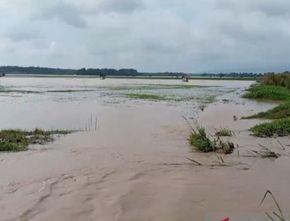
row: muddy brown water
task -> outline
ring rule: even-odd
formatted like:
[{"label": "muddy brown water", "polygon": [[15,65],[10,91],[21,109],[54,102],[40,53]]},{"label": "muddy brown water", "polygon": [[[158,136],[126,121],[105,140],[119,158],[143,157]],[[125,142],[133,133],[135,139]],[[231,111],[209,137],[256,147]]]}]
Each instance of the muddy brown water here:
[{"label": "muddy brown water", "polygon": [[[99,220],[106,221],[117,220],[123,221],[150,220],[155,221],[220,220],[228,216],[235,220],[264,220],[264,212],[275,210],[272,200],[267,200],[263,206],[258,205],[264,193],[268,188],[274,193],[285,213],[289,213],[290,196],[287,191],[290,181],[288,148],[290,143],[288,137],[279,140],[284,149],[277,143],[277,139],[259,139],[249,136],[248,128],[256,124],[257,120],[243,120],[233,121],[233,115],[239,117],[270,108],[275,104],[261,103],[240,99],[241,92],[253,82],[217,81],[193,81],[189,84],[211,86],[207,88],[167,89],[182,96],[188,96],[188,92],[202,97],[218,90],[219,95],[214,103],[208,105],[201,114],[198,107],[201,103],[201,99],[193,99],[182,102],[130,100],[111,88],[122,85],[128,87],[135,92],[144,92],[130,86],[135,84],[175,85],[181,82],[160,80],[153,81],[135,80],[61,79],[15,78],[1,79],[1,87],[40,91],[93,88],[93,91],[80,91],[76,93],[64,93],[24,94],[19,92],[5,93],[0,96],[1,112],[1,128],[31,128],[42,126],[48,128],[81,128],[92,114],[97,114],[98,122],[96,130],[82,131],[63,137],[45,146],[32,146],[29,151],[17,153],[0,153],[0,220]],[[190,130],[182,116],[186,116],[193,125],[198,123],[206,126],[209,131],[214,132],[216,128],[227,126],[235,132],[235,137],[229,138],[240,147],[230,156],[222,156],[226,166],[221,166],[216,154],[203,154],[193,151],[186,140]],[[261,144],[269,146],[283,155],[277,160],[248,157],[249,150],[259,149]],[[150,93],[170,93],[165,89],[153,89],[151,85]],[[188,157],[200,162],[203,166],[197,166],[187,159]]]}]

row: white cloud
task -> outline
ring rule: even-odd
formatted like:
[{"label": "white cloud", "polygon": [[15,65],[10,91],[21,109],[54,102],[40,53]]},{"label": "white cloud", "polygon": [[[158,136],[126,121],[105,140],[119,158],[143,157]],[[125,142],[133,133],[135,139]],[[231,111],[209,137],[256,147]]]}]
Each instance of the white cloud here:
[{"label": "white cloud", "polygon": [[141,71],[185,71],[189,72],[210,71],[265,71],[289,69],[290,48],[289,44],[290,36],[290,2],[286,0],[230,0],[164,0],[56,0],[2,0],[0,4],[0,61],[2,65],[10,64],[56,66],[77,68],[85,66],[90,67],[132,67],[137,68]]}]

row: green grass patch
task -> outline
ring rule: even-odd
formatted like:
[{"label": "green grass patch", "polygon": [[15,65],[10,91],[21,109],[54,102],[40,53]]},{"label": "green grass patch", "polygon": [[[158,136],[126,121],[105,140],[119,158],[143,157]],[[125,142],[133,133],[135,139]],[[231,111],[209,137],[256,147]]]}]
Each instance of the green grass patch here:
[{"label": "green grass patch", "polygon": [[16,130],[1,130],[0,133],[0,151],[9,151],[14,152],[19,151],[23,151],[27,150],[29,145],[32,144],[41,144],[41,145],[46,143],[51,142],[54,140],[54,135],[65,135],[70,133],[73,131],[61,130],[57,130],[47,131],[39,129],[36,129],[32,131]]},{"label": "green grass patch", "polygon": [[252,133],[252,135],[259,137],[265,137],[282,136],[286,136],[290,135],[290,119],[289,117],[287,118],[279,119],[269,123],[264,123],[257,125],[250,129],[250,130]]},{"label": "green grass patch", "polygon": [[128,98],[133,99],[151,100],[158,101],[163,100],[167,100],[167,98],[163,96],[158,95],[150,94],[129,93],[130,94],[125,94]]},{"label": "green grass patch", "polygon": [[215,134],[217,136],[222,136],[220,137],[226,136],[230,137],[231,135],[232,137],[233,133],[230,129],[226,128],[222,128],[218,130],[217,130]]},{"label": "green grass patch", "polygon": [[279,86],[265,85],[261,84],[257,84],[253,86],[252,86],[244,96],[245,98],[254,99],[270,100],[281,101],[285,101],[290,100],[290,90],[284,87]]},{"label": "green grass patch", "polygon": [[261,84],[257,84],[250,88],[248,92],[244,97],[248,98],[269,100],[278,101],[283,101],[285,102],[276,107],[270,110],[265,112],[261,112],[251,116],[243,117],[243,119],[251,119],[256,118],[269,119],[273,119],[274,121],[267,123],[260,124],[250,129],[252,135],[260,137],[285,136],[290,135],[290,91],[286,83],[289,74],[285,76],[268,75],[264,77]]},{"label": "green grass patch", "polygon": [[286,117],[290,117],[290,102],[286,102],[288,103],[281,104],[278,106],[270,110],[265,112],[261,112],[253,115],[251,116],[241,118],[243,119],[252,119],[256,118],[267,119],[281,119]]}]

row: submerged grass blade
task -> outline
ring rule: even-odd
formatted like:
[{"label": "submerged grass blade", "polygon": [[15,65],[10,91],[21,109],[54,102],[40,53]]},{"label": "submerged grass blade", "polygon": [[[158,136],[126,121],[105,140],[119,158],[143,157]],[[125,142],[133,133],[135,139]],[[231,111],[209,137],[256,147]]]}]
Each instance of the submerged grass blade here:
[{"label": "submerged grass blade", "polygon": [[[264,195],[260,203],[261,206],[263,204],[265,200],[268,195],[271,197],[275,204],[280,214],[279,216],[277,213],[276,217],[277,215],[280,219],[280,221],[286,221],[286,220],[283,213],[281,208],[278,202],[273,194],[270,190],[267,190]],[[266,212],[266,216],[267,214],[269,218],[272,218],[271,220],[272,220],[276,221],[268,214]]]}]

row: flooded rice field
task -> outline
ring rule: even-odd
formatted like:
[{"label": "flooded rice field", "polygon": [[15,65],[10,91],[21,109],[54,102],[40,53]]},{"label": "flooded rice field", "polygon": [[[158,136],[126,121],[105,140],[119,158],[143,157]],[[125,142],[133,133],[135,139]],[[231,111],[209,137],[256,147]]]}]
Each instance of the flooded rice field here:
[{"label": "flooded rice field", "polygon": [[[0,153],[0,220],[23,220],[44,221],[52,220],[153,221],[177,221],[199,220],[211,221],[220,220],[228,216],[237,221],[248,220],[265,220],[265,211],[271,211],[276,208],[271,201],[266,201],[262,208],[259,203],[265,191],[269,189],[275,193],[283,210],[289,213],[290,196],[286,194],[290,182],[289,167],[289,137],[278,141],[286,148],[282,150],[275,138],[263,139],[255,139],[249,135],[248,129],[258,121],[254,120],[233,121],[233,114],[238,118],[271,108],[274,104],[251,101],[241,98],[242,92],[254,82],[248,81],[229,81],[193,80],[188,83],[175,80],[91,79],[87,78],[2,78],[0,82],[0,128],[26,128],[68,129],[79,130],[44,146],[31,146],[28,151],[13,153]],[[210,131],[226,126],[233,130],[236,135],[231,139],[240,147],[230,156],[223,156],[222,160],[215,154],[206,154],[193,151],[188,142],[190,128],[184,118],[193,126],[198,123],[206,126]],[[284,154],[277,160],[263,159],[247,156],[248,151],[261,145],[271,145]],[[192,163],[188,158],[201,162],[201,166]]]},{"label": "flooded rice field", "polygon": [[153,107],[157,103],[167,106],[182,106],[181,111],[185,115],[192,115],[196,114],[200,105],[212,102],[216,96],[238,89],[247,87],[251,82],[247,82],[205,81],[193,81],[188,84],[183,83],[179,80],[143,80],[121,79],[109,79],[105,80],[85,78],[4,78],[0,80],[0,104],[1,108],[0,123],[0,128],[33,128],[37,127],[51,129],[59,128],[83,130],[93,116],[94,119],[103,113],[104,109],[109,108],[118,110],[124,108],[146,105],[150,105]]}]

